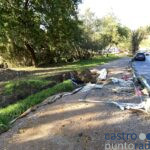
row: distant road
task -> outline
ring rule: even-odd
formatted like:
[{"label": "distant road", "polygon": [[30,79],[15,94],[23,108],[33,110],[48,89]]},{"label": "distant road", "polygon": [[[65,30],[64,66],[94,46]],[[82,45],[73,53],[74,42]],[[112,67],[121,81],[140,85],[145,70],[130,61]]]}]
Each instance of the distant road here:
[{"label": "distant road", "polygon": [[136,75],[139,76],[143,76],[148,82],[150,85],[150,56],[146,56],[146,60],[144,61],[134,61],[133,63],[133,67]]}]

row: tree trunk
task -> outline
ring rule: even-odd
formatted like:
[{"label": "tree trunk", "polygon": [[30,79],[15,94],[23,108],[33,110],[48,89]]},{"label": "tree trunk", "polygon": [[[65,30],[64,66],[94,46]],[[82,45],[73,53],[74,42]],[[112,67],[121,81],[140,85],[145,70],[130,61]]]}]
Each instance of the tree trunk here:
[{"label": "tree trunk", "polygon": [[36,56],[34,50],[30,44],[26,43],[25,44],[25,45],[27,49],[30,53],[32,58],[32,64],[33,66],[37,66],[37,61]]},{"label": "tree trunk", "polygon": [[27,10],[28,10],[28,8],[29,0],[26,0],[24,5],[24,9]]},{"label": "tree trunk", "polygon": [[135,42],[132,42],[132,53],[135,54],[137,50],[138,52],[139,49],[139,45],[140,45],[137,41],[133,41]]},{"label": "tree trunk", "polygon": [[110,46],[107,50],[106,58],[107,57],[109,56],[109,51],[112,46],[111,44]]}]

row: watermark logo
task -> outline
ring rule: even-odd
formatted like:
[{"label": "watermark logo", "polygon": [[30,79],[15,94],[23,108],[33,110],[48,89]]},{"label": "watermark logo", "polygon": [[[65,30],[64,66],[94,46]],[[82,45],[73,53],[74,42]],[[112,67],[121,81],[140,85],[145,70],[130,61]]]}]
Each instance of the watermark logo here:
[{"label": "watermark logo", "polygon": [[[146,133],[140,133],[139,135],[135,133],[126,133],[122,132],[124,133],[105,133],[105,150],[138,150],[140,149],[147,150],[145,149],[150,150],[150,133],[144,134]],[[120,142],[122,141],[126,141],[124,143]],[[136,141],[141,141],[139,142]],[[146,143],[144,142],[147,141]]]}]

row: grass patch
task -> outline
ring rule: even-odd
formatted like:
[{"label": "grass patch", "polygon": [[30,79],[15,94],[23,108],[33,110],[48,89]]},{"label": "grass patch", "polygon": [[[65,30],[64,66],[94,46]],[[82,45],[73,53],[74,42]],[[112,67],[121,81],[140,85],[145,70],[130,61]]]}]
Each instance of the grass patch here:
[{"label": "grass patch", "polygon": [[86,60],[82,60],[78,62],[74,63],[71,65],[72,69],[78,70],[79,69],[85,69],[91,67],[98,66],[96,65],[101,65],[113,60],[120,58],[120,57],[115,55],[109,54],[109,56],[108,57],[104,56],[97,56],[93,58]]},{"label": "grass patch", "polygon": [[69,80],[67,80],[62,83],[58,84],[55,86],[51,88],[49,88],[40,92],[36,94],[34,94],[28,97],[23,100],[9,106],[5,108],[0,109],[0,132],[1,132],[8,129],[9,127],[9,122],[20,115],[24,112],[29,108],[39,103],[40,103],[48,97],[60,92],[64,92],[73,90],[73,85],[71,81]]},{"label": "grass patch", "polygon": [[113,55],[114,54],[109,54],[109,56],[108,57],[104,56],[96,56],[90,59],[84,60],[80,60],[80,61],[68,64],[60,65],[61,67],[58,66],[58,68],[56,67],[55,71],[57,71],[58,70],[63,72],[64,71],[80,70],[83,70],[91,67],[95,67],[95,66],[104,64],[110,61],[115,60],[121,58],[121,56]]},{"label": "grass patch", "polygon": [[41,78],[37,79],[30,79],[26,80],[22,79],[24,80],[19,80],[11,81],[7,82],[4,87],[4,94],[9,95],[13,94],[14,92],[16,93],[20,93],[25,91],[23,90],[30,89],[28,90],[32,89],[30,90],[34,89],[38,90],[42,87],[47,85],[49,82],[43,79],[39,79]]}]

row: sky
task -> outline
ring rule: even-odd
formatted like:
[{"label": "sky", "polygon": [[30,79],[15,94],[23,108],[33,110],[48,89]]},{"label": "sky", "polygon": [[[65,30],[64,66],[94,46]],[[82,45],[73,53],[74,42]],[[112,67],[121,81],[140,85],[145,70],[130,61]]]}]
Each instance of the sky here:
[{"label": "sky", "polygon": [[79,5],[80,14],[83,14],[86,9],[90,8],[92,12],[94,12],[96,16],[100,18],[104,16],[109,13],[111,13],[113,12],[118,19],[119,19],[121,23],[127,26],[133,30],[136,29],[141,26],[150,25],[150,0],[83,0],[83,3]]}]

